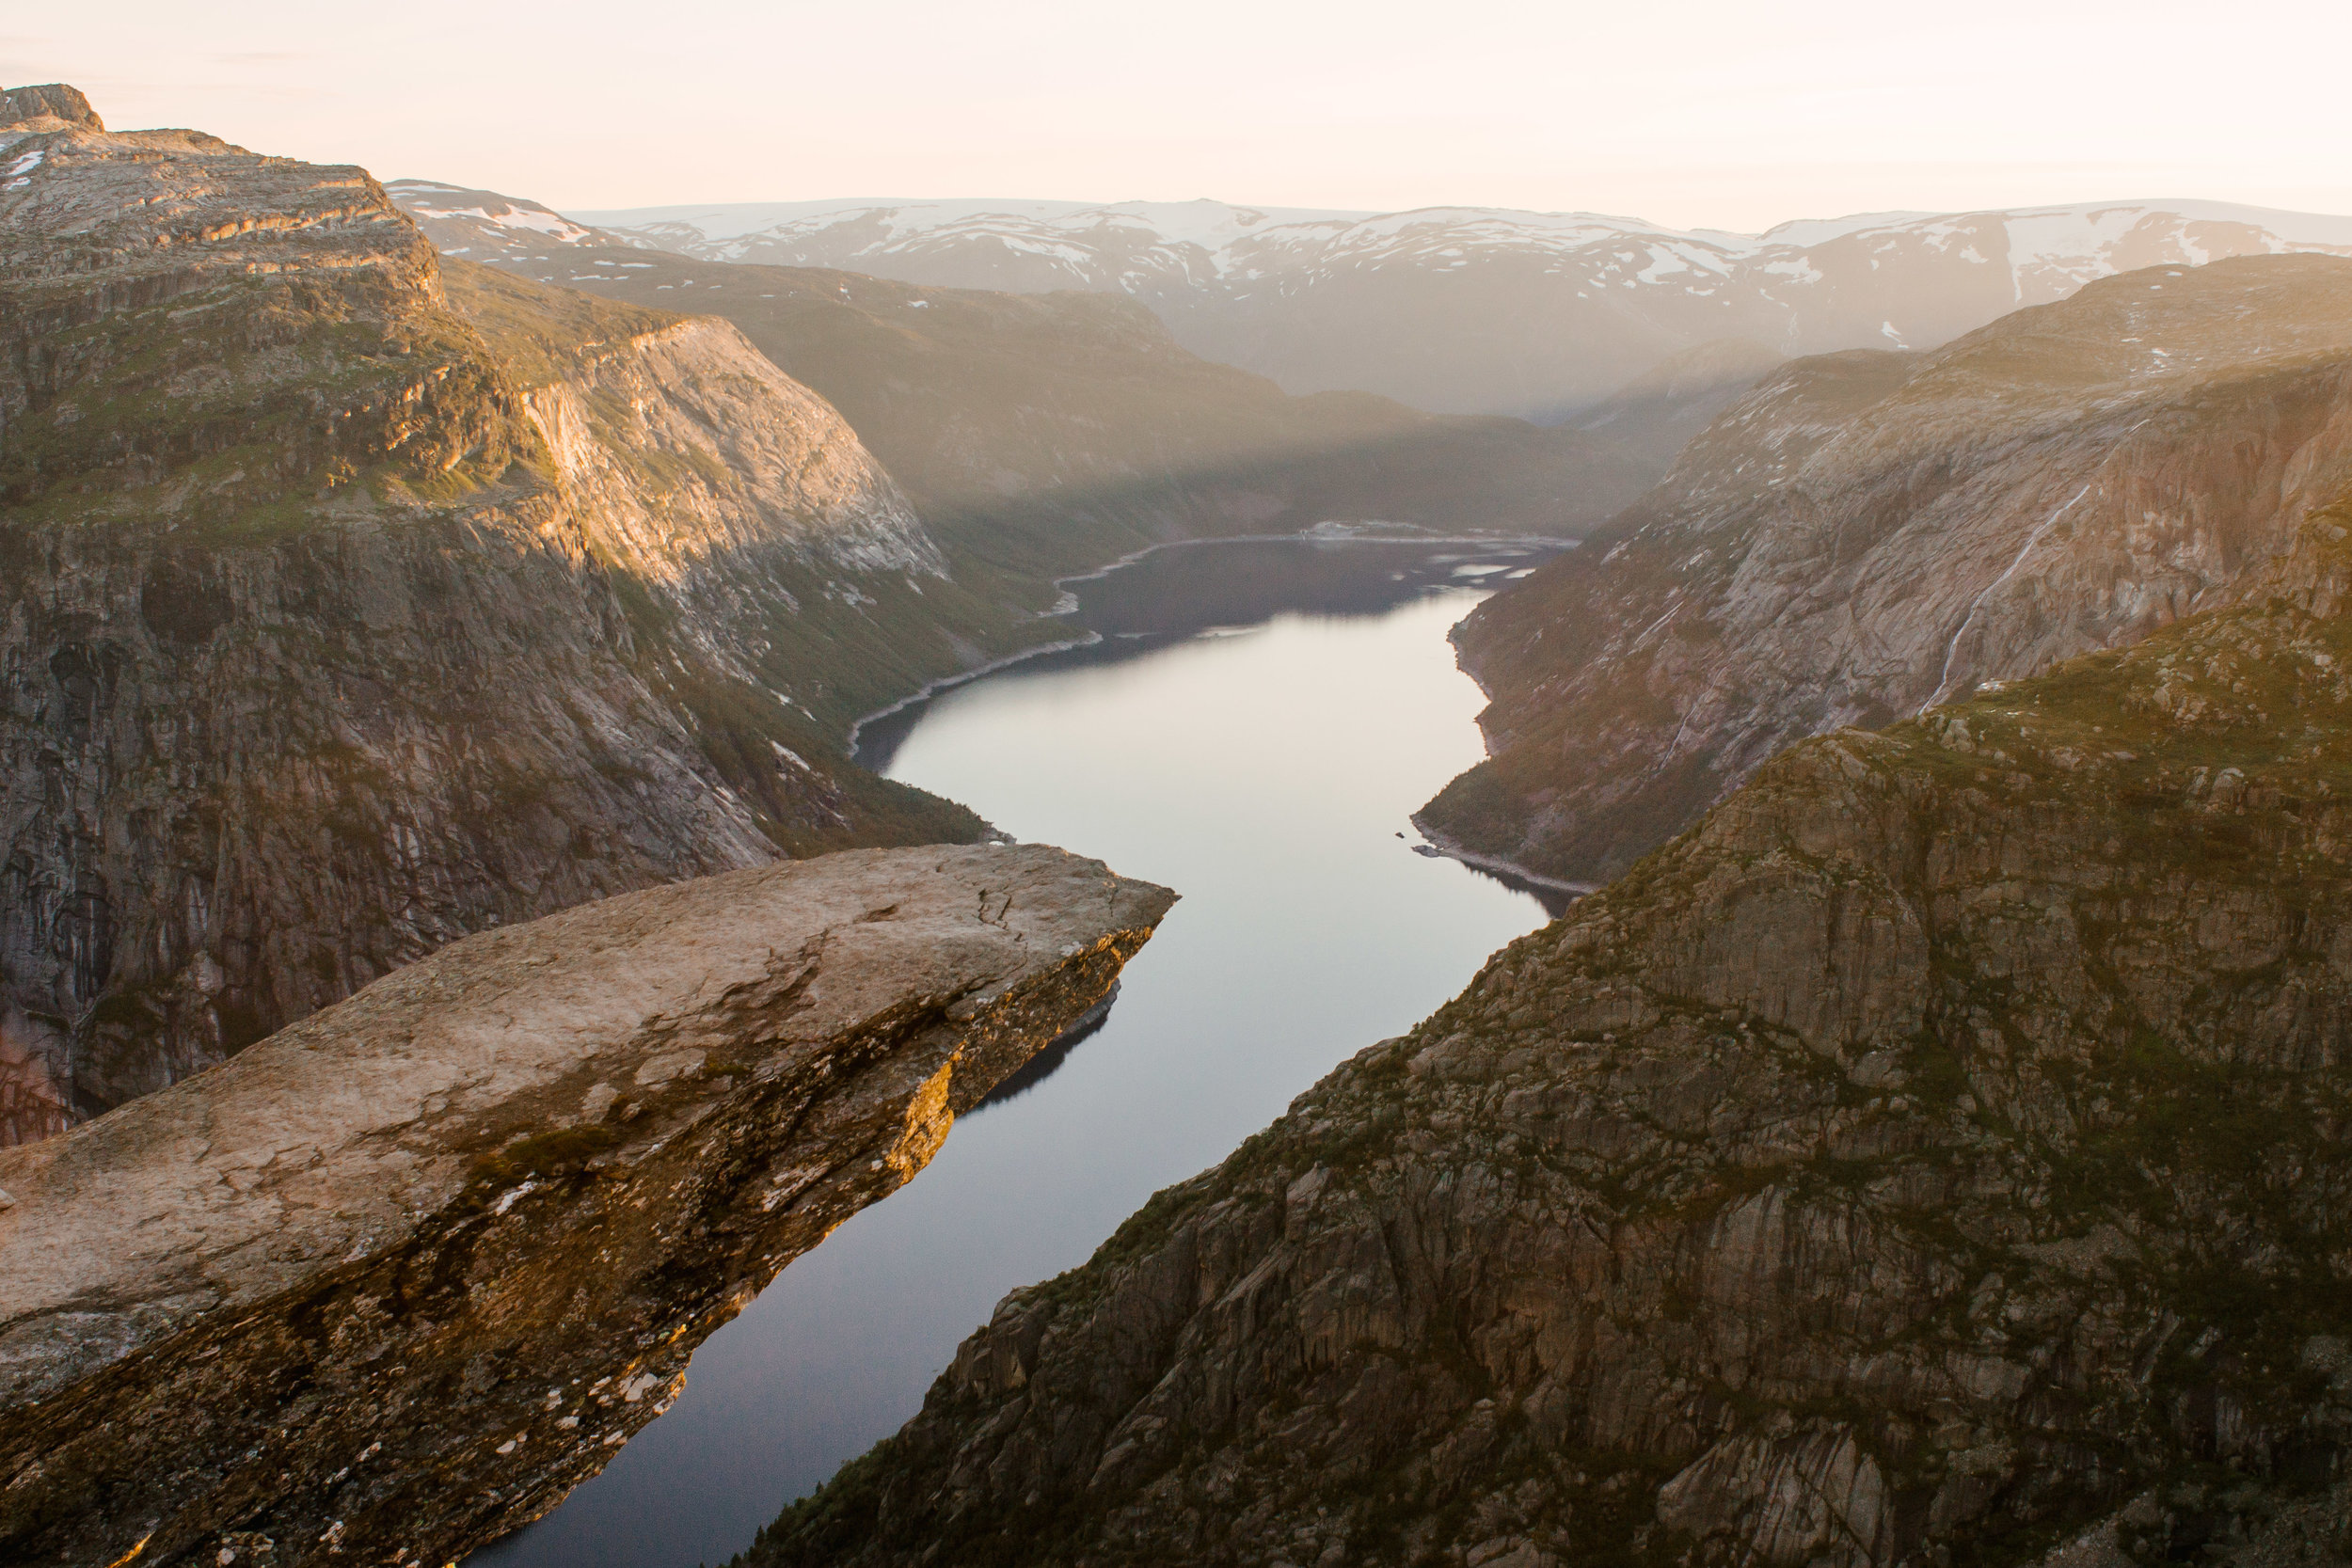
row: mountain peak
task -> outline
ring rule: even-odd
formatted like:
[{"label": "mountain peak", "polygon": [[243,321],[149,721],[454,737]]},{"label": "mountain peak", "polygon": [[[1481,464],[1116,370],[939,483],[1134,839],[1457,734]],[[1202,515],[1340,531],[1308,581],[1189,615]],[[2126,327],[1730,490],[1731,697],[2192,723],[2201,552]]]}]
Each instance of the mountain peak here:
[{"label": "mountain peak", "polygon": [[0,126],[48,116],[103,133],[106,128],[82,91],[67,84],[55,83],[0,89]]}]

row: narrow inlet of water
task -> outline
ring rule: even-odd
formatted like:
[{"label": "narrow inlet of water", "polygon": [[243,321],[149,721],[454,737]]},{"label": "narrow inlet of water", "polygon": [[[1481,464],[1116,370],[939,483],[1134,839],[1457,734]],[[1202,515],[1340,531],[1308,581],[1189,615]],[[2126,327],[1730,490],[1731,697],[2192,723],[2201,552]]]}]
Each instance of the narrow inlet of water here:
[{"label": "narrow inlet of water", "polygon": [[780,1510],[909,1418],[959,1344],[1009,1291],[1077,1265],[1152,1193],[1214,1164],[1343,1058],[1411,1025],[1461,988],[1487,954],[1547,918],[1534,897],[1454,862],[1417,853],[1407,815],[1480,755],[1477,688],[1456,670],[1446,633],[1496,580],[1533,563],[1530,555],[1472,546],[1234,544],[1166,551],[1074,588],[1102,642],[999,671],[868,728],[861,759],[970,806],[1022,841],[1052,843],[1177,890],[1184,898],[1134,963],[1103,1026],[1041,1061],[961,1120],[930,1167],[801,1259],[695,1354],[682,1400],[546,1519],[472,1558],[477,1568],[688,1568],[724,1561]]}]

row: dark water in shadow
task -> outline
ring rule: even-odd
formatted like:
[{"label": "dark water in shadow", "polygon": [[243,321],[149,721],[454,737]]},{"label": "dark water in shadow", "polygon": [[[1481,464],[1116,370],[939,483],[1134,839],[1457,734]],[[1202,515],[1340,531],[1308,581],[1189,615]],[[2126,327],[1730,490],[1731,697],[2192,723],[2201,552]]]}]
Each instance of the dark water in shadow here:
[{"label": "dark water in shadow", "polygon": [[932,1378],[1007,1291],[1076,1265],[1152,1192],[1215,1163],[1342,1059],[1412,1024],[1460,988],[1489,951],[1546,919],[1535,898],[1453,862],[1416,854],[1407,815],[1479,754],[1477,689],[1455,669],[1446,633],[1492,582],[1535,559],[1450,546],[1242,545],[1166,551],[1075,590],[1104,642],[1005,669],[867,730],[861,752],[891,774],[962,800],[1020,839],[1054,843],[1179,890],[1184,898],[1126,974],[1114,1006],[960,1121],[930,1168],[803,1257],[696,1354],[684,1398],[548,1518],[471,1560],[489,1568],[685,1568],[723,1561],[779,1510],[912,1416]]}]

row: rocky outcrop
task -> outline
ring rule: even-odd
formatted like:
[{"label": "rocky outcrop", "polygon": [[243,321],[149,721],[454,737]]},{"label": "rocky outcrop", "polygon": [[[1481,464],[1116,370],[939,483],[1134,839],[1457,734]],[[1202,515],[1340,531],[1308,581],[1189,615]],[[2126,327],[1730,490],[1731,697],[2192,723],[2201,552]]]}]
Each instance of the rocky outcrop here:
[{"label": "rocky outcrop", "polygon": [[0,1558],[29,1566],[450,1561],[549,1507],[675,1397],[692,1349],[798,1254],[924,1165],[959,1113],[1104,999],[1173,896],[1051,848],[986,847],[844,853],[632,894],[452,944],[207,1072],[46,1142],[0,1153]]},{"label": "rocky outcrop", "polygon": [[[781,372],[728,324],[710,318],[689,318],[654,326],[531,393],[528,405],[566,485],[594,515],[602,542],[633,576],[663,585],[707,578],[714,563],[777,547],[849,571],[945,578],[943,556],[888,477],[829,404]],[[680,456],[700,459],[702,471],[654,496],[630,467]],[[777,540],[779,521],[802,536]]]},{"label": "rocky outcrop", "polygon": [[1042,634],[1019,610],[944,577],[940,551],[886,473],[823,401],[784,376],[732,328],[440,265],[431,245],[362,170],[257,156],[192,131],[109,134],[47,114],[0,131],[0,1144],[41,1136],[193,1072],[458,936],[649,884],[856,844],[971,841],[985,830],[970,813],[851,768],[839,750],[850,721],[936,676]]},{"label": "rocky outcrop", "polygon": [[1492,959],[1465,992],[1412,1032],[1347,1062],[1216,1170],[1158,1195],[1081,1269],[1008,1298],[936,1384],[919,1418],[767,1531],[745,1564],[1682,1564],[1690,1568],[2346,1561],[2352,1424],[2352,511],[2321,515],[2241,604],[1876,734],[1844,730],[1769,763],[1691,832]]},{"label": "rocky outcrop", "polygon": [[1463,661],[1493,699],[1483,720],[1491,759],[1452,784],[1421,817],[1433,835],[1565,880],[1603,880],[1671,835],[1785,745],[1842,725],[1878,726],[2093,649],[2124,645],[2188,613],[2228,603],[2294,536],[2303,515],[2352,478],[2352,263],[2327,257],[2272,257],[2137,272],[2090,286],[2067,302],[2021,311],[1929,356],[1855,352],[1798,362],[1763,381],[1689,449],[1662,484],[1613,525],[1616,545],[1557,562],[1480,608],[1456,633]]},{"label": "rocky outcrop", "polygon": [[47,118],[102,133],[106,127],[81,91],[66,84],[48,84],[0,90],[0,126]]},{"label": "rocky outcrop", "polygon": [[806,725],[786,744],[797,755],[834,752],[853,721],[938,677],[1037,642],[1069,636],[1068,625],[1016,610],[984,572],[960,571],[894,479],[828,402],[785,373],[728,322],[622,306],[459,261],[445,264],[451,309],[478,329],[523,387],[523,406],[596,558],[660,605],[662,628],[733,680],[781,699]]}]

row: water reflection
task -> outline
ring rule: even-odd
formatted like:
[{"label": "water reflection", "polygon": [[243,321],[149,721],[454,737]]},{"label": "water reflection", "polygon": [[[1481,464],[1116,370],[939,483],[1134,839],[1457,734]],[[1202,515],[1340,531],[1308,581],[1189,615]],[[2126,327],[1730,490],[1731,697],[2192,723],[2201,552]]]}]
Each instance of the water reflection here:
[{"label": "water reflection", "polygon": [[1074,1025],[1016,1070],[1003,1079],[967,1114],[967,1117],[1022,1096],[1044,1082],[1066,1062],[1076,1048],[1101,1032],[1107,1022],[1120,991],[1115,986],[1110,995],[1080,1018]]},{"label": "water reflection", "polygon": [[1456,546],[1240,545],[1162,554],[1075,590],[1101,643],[1008,669],[940,696],[864,737],[889,773],[964,801],[1019,838],[1064,845],[1184,895],[1096,1027],[961,1119],[930,1168],[800,1260],[695,1355],[685,1397],[549,1518],[473,1560],[499,1568],[685,1568],[725,1560],[780,1508],[912,1416],[932,1378],[1007,1291],[1073,1267],[1153,1191],[1214,1163],[1346,1055],[1410,1025],[1460,988],[1488,952],[1545,918],[1536,900],[1454,862],[1416,855],[1406,816],[1478,754],[1478,689],[1455,669],[1445,633],[1481,596],[1458,566],[1524,564],[1522,558]]}]

